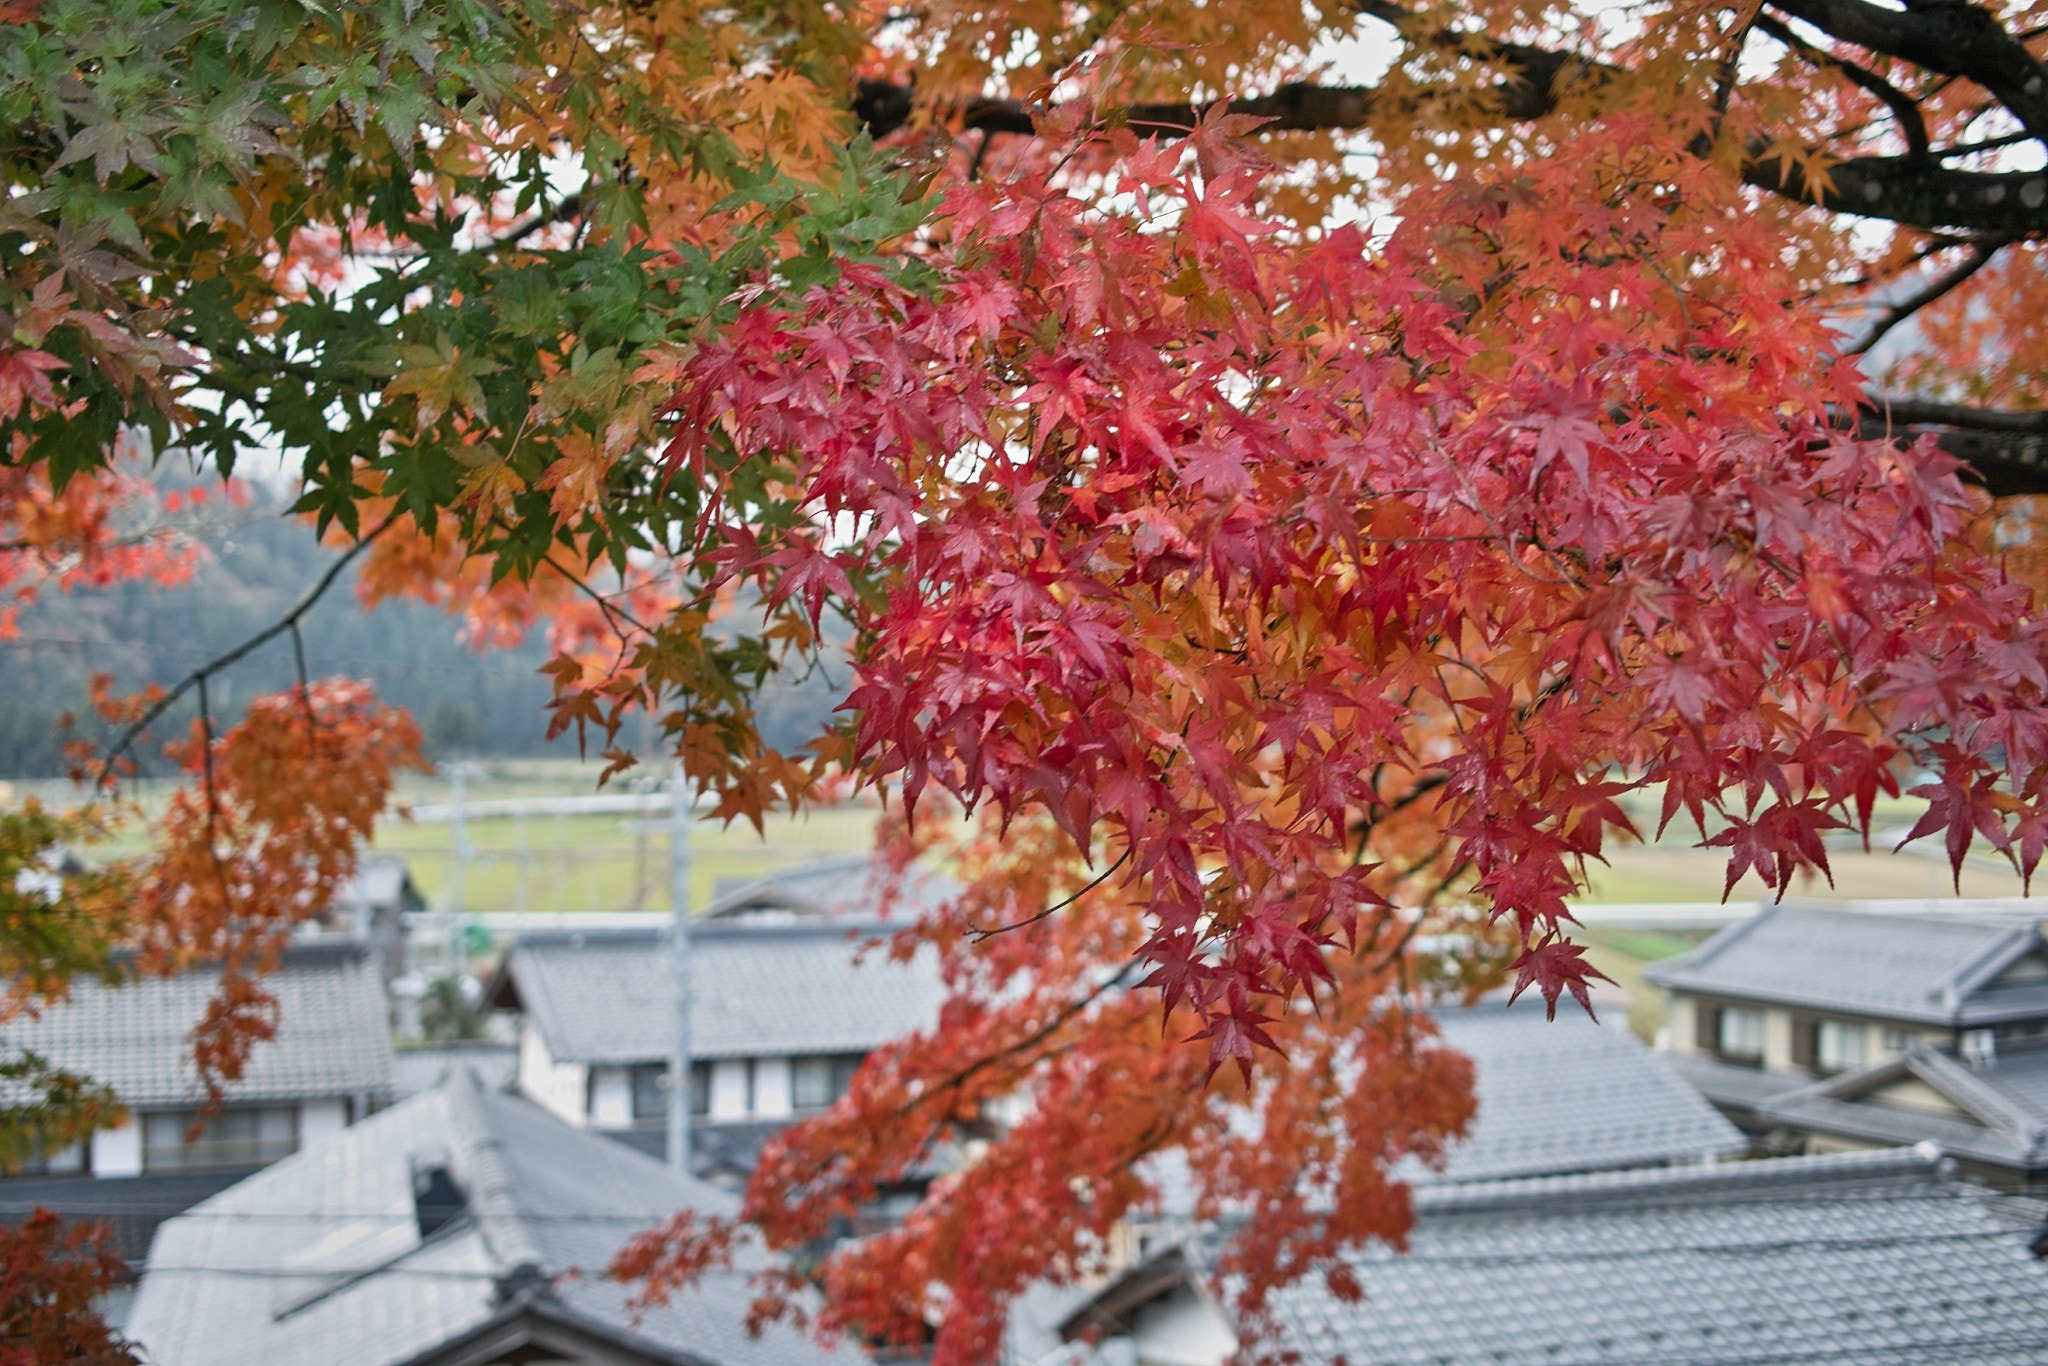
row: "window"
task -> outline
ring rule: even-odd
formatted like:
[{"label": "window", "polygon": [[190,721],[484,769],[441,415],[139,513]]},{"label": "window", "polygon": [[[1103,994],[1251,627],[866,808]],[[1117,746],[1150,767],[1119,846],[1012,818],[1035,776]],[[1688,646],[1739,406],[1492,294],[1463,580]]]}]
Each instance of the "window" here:
[{"label": "window", "polygon": [[[643,1064],[630,1067],[631,1115],[635,1121],[663,1120],[667,1117],[669,1100],[668,1069],[666,1064]],[[691,1115],[704,1116],[709,1114],[710,1078],[710,1063],[698,1061],[691,1066]]]},{"label": "window", "polygon": [[198,1136],[188,1144],[185,1135],[198,1117],[196,1110],[159,1111],[143,1115],[143,1165],[145,1170],[261,1167],[298,1150],[297,1115],[295,1108],[243,1108],[223,1110],[206,1120]]},{"label": "window", "polygon": [[51,1152],[39,1137],[32,1141],[19,1169],[19,1174],[34,1175],[59,1175],[84,1174],[88,1166],[86,1145],[82,1142],[74,1142]]},{"label": "window", "polygon": [[1993,1030],[1978,1028],[1964,1031],[1961,1036],[1959,1050],[1964,1061],[1974,1066],[1988,1065],[1996,1060],[1996,1040]]},{"label": "window", "polygon": [[1850,1023],[1834,1020],[1821,1020],[1816,1027],[1815,1054],[1818,1067],[1826,1071],[1842,1071],[1862,1066],[1865,1061],[1866,1027],[1859,1023]]},{"label": "window", "polygon": [[669,1101],[666,1066],[661,1064],[634,1065],[629,1072],[632,1118],[637,1121],[663,1119],[667,1113]]},{"label": "window", "polygon": [[804,1057],[793,1059],[791,1067],[791,1099],[793,1107],[798,1110],[825,1109],[844,1094],[864,1055],[846,1055]]},{"label": "window", "polygon": [[1884,1029],[1883,1042],[1886,1050],[1896,1053],[1903,1052],[1918,1042],[1918,1036],[1911,1031],[1894,1028]]},{"label": "window", "polygon": [[1719,1010],[1715,1050],[1724,1057],[1744,1061],[1759,1061],[1763,1054],[1764,1017],[1761,1010],[1737,1007],[1724,1007]]}]

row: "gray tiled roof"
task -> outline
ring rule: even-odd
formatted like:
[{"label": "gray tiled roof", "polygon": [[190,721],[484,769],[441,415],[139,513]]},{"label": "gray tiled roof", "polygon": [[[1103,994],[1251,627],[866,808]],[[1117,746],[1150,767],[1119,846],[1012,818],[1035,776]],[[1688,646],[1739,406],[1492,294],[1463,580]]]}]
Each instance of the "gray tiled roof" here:
[{"label": "gray tiled roof", "polygon": [[1409,1252],[1377,1249],[1350,1261],[1366,1298],[1344,1304],[1313,1275],[1273,1297],[1280,1347],[1311,1363],[1635,1363],[1932,1362],[2015,1363],[2048,1360],[2048,1271],[2026,1251],[2027,1234],[1992,1214],[1982,1196],[1945,1178],[1929,1152],[1907,1151],[1773,1160],[1708,1168],[1441,1186],[1418,1192]]},{"label": "gray tiled roof", "polygon": [[[279,1001],[277,1036],[253,1044],[244,1077],[226,1088],[230,1101],[253,1101],[327,1097],[383,1096],[389,1091],[393,1066],[384,999],[376,968],[359,945],[291,947],[261,985]],[[80,1072],[112,1088],[129,1107],[158,1108],[189,1104],[199,1093],[188,1040],[218,983],[218,970],[202,968],[167,978],[142,977],[111,987],[92,979],[74,980],[69,1000],[45,1010],[38,1019],[19,1018],[0,1027],[0,1049],[34,1051],[55,1066]]]},{"label": "gray tiled roof", "polygon": [[[520,1097],[485,1091],[467,1074],[381,1113],[327,1142],[276,1164],[162,1226],[127,1326],[155,1366],[372,1366],[406,1361],[465,1337],[522,1302],[655,1358],[721,1366],[781,1366],[858,1359],[849,1349],[822,1349],[789,1329],[771,1328],[757,1339],[746,1334],[747,1276],[759,1259],[743,1246],[735,1267],[715,1272],[634,1324],[625,1304],[630,1289],[603,1278],[602,1268],[625,1238],[683,1207],[729,1215],[734,1197],[680,1175],[620,1145],[571,1127]],[[467,1213],[423,1242],[414,1223],[413,1168],[421,1160],[445,1162],[466,1195]],[[534,1269],[553,1282],[516,1300]]]},{"label": "gray tiled roof", "polygon": [[1726,928],[1689,953],[1646,970],[1648,980],[1677,991],[1949,1026],[1963,1026],[2048,1015],[2048,981],[1986,990],[1988,980],[2015,960],[2042,949],[2041,917],[2002,915],[1893,916],[1786,903],[1762,907],[1755,915]]},{"label": "gray tiled roof", "polygon": [[[1794,1090],[1760,1108],[1762,1118],[1799,1131],[1833,1134],[1882,1143],[1903,1144],[1931,1141],[1955,1155],[2023,1172],[2048,1167],[2048,1044],[2003,1045],[1995,1061],[1971,1067],[1940,1051],[1917,1045],[1900,1057]],[[1954,1115],[1873,1100],[1871,1092],[1907,1078],[1917,1079],[1949,1099],[1965,1113]]]},{"label": "gray tiled roof", "polygon": [[1724,1111],[1752,1116],[1768,1102],[1810,1084],[1810,1077],[1804,1073],[1789,1073],[1730,1063],[1709,1056],[1667,1054],[1672,1068],[1679,1077]]},{"label": "gray tiled roof", "polygon": [[1452,1149],[1441,1180],[1479,1180],[1664,1164],[1739,1153],[1747,1146],[1745,1138],[1669,1065],[1668,1056],[1651,1052],[1626,1030],[1617,1011],[1613,1023],[1596,1023],[1580,1011],[1560,1010],[1555,1021],[1545,1021],[1539,1002],[1528,996],[1511,1008],[1487,1001],[1474,1008],[1441,1010],[1435,1016],[1447,1043],[1474,1061],[1478,1110],[1468,1137]]},{"label": "gray tiled roof", "polygon": [[782,913],[794,916],[821,916],[864,921],[878,919],[885,910],[888,919],[905,924],[924,912],[935,908],[959,892],[958,883],[942,874],[915,864],[898,875],[874,854],[862,853],[808,861],[755,880],[719,885],[714,901],[699,913],[707,919]]},{"label": "gray tiled roof", "polygon": [[365,854],[359,860],[356,872],[337,893],[335,901],[339,905],[403,910],[412,909],[422,901],[410,878],[408,864],[396,855]]},{"label": "gray tiled roof", "polygon": [[[738,921],[699,923],[691,933],[693,1056],[706,1059],[860,1052],[934,1023],[943,993],[934,964],[927,954],[904,964],[861,946],[892,927],[831,921],[766,925]],[[671,982],[666,931],[619,930],[525,935],[509,953],[488,999],[503,1005],[514,999],[535,1024],[555,1061],[595,1064],[662,1061],[671,1048]]]},{"label": "gray tiled roof", "polygon": [[[1582,1012],[1559,1010],[1556,1020],[1545,1020],[1541,1002],[1527,996],[1510,1008],[1494,998],[1470,1009],[1445,1008],[1434,1015],[1446,1043],[1473,1059],[1478,1107],[1467,1136],[1452,1147],[1441,1175],[1416,1166],[1403,1174],[1416,1183],[1497,1179],[1692,1162],[1742,1153],[1748,1140],[1675,1072],[1668,1055],[1649,1051],[1618,1022],[1596,1023]],[[1183,1160],[1169,1154],[1147,1168],[1160,1193],[1159,1212],[1171,1217],[1192,1213],[1195,1193]]]}]

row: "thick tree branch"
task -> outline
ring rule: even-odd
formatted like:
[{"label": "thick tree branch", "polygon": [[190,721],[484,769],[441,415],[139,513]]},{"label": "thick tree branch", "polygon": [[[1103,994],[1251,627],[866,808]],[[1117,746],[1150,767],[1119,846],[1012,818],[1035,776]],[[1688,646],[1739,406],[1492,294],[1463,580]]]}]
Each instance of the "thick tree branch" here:
[{"label": "thick tree branch", "polygon": [[[1982,172],[1952,169],[1920,156],[1858,158],[1823,164],[1822,174],[1811,177],[1798,165],[1770,156],[1760,144],[1744,162],[1740,172],[1747,184],[1822,209],[1932,230],[1946,228],[2010,236],[2048,233],[2048,172]],[[1228,111],[1269,120],[1270,131],[1365,131],[1392,109],[1382,93],[1371,87],[1291,83],[1268,95],[1227,101]],[[1595,78],[1604,71],[1566,54],[1548,53],[1538,65],[1525,49],[1517,49],[1509,64],[1518,74],[1493,89],[1500,118],[1513,122],[1531,121],[1555,110],[1559,94],[1574,81]],[[977,98],[957,104],[949,114],[963,129],[1031,136],[1038,129],[1033,110],[1021,101]],[[1142,133],[1172,137],[1187,134],[1204,115],[1227,106],[1222,103],[1140,103],[1109,115]],[[864,80],[853,109],[871,134],[879,138],[904,126],[912,115],[910,86]]]},{"label": "thick tree branch", "polygon": [[2036,138],[2048,140],[2048,72],[1990,12],[1960,0],[1915,0],[1898,10],[1859,0],[1773,0],[1773,7],[1844,42],[1948,76],[1964,78],[1985,88]]},{"label": "thick tree branch", "polygon": [[1924,400],[1872,396],[1865,404],[1867,412],[1888,416],[1894,424],[1950,426],[1987,433],[2048,436],[2048,412],[1995,410]]},{"label": "thick tree branch", "polygon": [[1904,447],[1927,435],[1941,450],[1971,467],[1971,481],[1996,497],[2048,494],[2048,413],[1989,410],[1918,400],[1876,398],[1857,412],[1852,426],[1861,439],[1888,439]]},{"label": "thick tree branch", "polygon": [[[1972,474],[1969,480],[1996,498],[2048,494],[2048,436],[2009,434],[1948,429],[1923,430],[1934,436],[1940,449],[1970,466]],[[1923,432],[1894,430],[1889,434],[1904,442],[1919,436]],[[1865,436],[1883,435],[1884,423],[1866,423]]]},{"label": "thick tree branch", "polygon": [[[1890,310],[1848,353],[1864,351],[1888,330],[1967,280],[2008,242],[2048,233],[2048,171],[1958,171],[1942,162],[1971,149],[1931,148],[1917,103],[1878,72],[1809,47],[1781,21],[1767,14],[1757,21],[1769,34],[1823,60],[1888,106],[1909,146],[1907,155],[1787,162],[1762,143],[1751,146],[1740,173],[1750,186],[1825,210],[1915,227],[1940,235],[1944,230],[1978,235],[1969,260]],[[1773,0],[1774,9],[1866,50],[1984,86],[2034,137],[2048,136],[2048,72],[1989,12],[1960,0],[1910,0],[1902,11],[1860,0]],[[2048,430],[2031,415],[1989,414],[1943,405],[1892,403],[1887,417],[1874,408],[1844,420],[1864,435],[1909,442],[1926,433],[1973,469],[1975,479],[1995,495],[2048,493]],[[1422,19],[1388,0],[1361,0],[1359,13],[1399,27],[1409,42],[1451,49],[1496,68],[1503,77],[1491,90],[1491,114],[1502,122],[1530,122],[1557,111],[1564,93],[1610,84],[1629,74],[1573,53],[1490,41],[1482,35],[1421,28]],[[1375,87],[1292,83],[1269,94],[1227,101],[1229,111],[1269,120],[1270,131],[1362,131],[1393,115],[1412,116],[1429,95],[1405,96],[1401,106]],[[1038,127],[1034,109],[1020,101],[973,97],[939,109],[942,118],[987,134],[1033,135]],[[1135,104],[1103,117],[1152,135],[1181,136],[1226,102]],[[914,112],[911,87],[872,80],[861,84],[853,112],[879,138],[908,124]]]},{"label": "thick tree branch", "polygon": [[1767,14],[1759,13],[1754,25],[1816,67],[1833,71],[1877,98],[1888,107],[1907,142],[1909,152],[1922,156],[1929,155],[1931,144],[1918,104],[1886,79],[1872,71],[1815,48],[1798,37],[1787,25]]},{"label": "thick tree branch", "polygon": [[1911,156],[1860,158],[1824,165],[1825,184],[1809,178],[1798,165],[1753,155],[1742,167],[1743,179],[1750,185],[1832,211],[1932,230],[1946,228],[2009,236],[2048,233],[2048,172],[1972,172],[1929,165],[1926,159]]}]

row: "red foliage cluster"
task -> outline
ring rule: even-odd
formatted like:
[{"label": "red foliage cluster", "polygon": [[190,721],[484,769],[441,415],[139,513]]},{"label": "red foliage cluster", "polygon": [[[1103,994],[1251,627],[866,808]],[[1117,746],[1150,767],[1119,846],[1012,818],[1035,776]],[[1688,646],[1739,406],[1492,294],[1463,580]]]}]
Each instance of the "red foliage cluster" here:
[{"label": "red foliage cluster", "polygon": [[65,1226],[57,1215],[40,1207],[18,1225],[0,1224],[0,1366],[42,1366],[59,1361],[84,1366],[131,1366],[140,1359],[98,1316],[95,1299],[111,1287],[125,1269],[108,1245],[106,1229],[97,1225]]},{"label": "red foliage cluster", "polygon": [[271,965],[295,922],[322,913],[356,867],[357,853],[386,807],[398,771],[422,767],[419,730],[403,712],[377,702],[368,684],[346,679],[327,679],[256,699],[242,720],[216,736],[204,720],[195,721],[190,738],[171,749],[194,783],[174,793],[153,831],[157,855],[141,886],[131,918],[144,971],[172,972],[201,959],[220,963],[223,980],[192,1040],[201,1080],[213,1094],[240,1075],[252,1043],[274,1035],[276,1004],[256,978]]},{"label": "red foliage cluster", "polygon": [[[1799,867],[1826,867],[1821,831],[1864,825],[1901,752],[1943,774],[1924,831],[1949,830],[1958,857],[1974,831],[2038,859],[2032,820],[2048,770],[2043,627],[1994,566],[1952,551],[1972,504],[1941,456],[1846,438],[1825,420],[1855,376],[1828,367],[1823,326],[1778,313],[1789,287],[1763,233],[1591,194],[1600,167],[1563,168],[1546,181],[1418,194],[1384,251],[1350,228],[1304,237],[1256,218],[1257,177],[1221,119],[1190,138],[1204,175],[1175,148],[1123,138],[1115,187],[1137,208],[1115,213],[1038,177],[954,190],[936,298],[859,267],[797,303],[752,308],[693,361],[678,396],[677,460],[707,439],[788,467],[819,521],[772,544],[723,524],[705,548],[778,600],[845,595],[856,563],[887,565],[896,591],[861,619],[875,640],[853,694],[859,759],[915,802],[928,784],[1009,815],[1040,806],[1080,845],[1118,863],[1153,927],[1142,950],[1168,1006],[1192,1005],[1218,1062],[1248,1063],[1277,997],[1329,980],[1324,954],[1387,902],[1384,867],[1336,854],[1428,784],[1441,845],[1411,855],[1453,869],[1520,932],[1523,978],[1549,998],[1583,987],[1585,965],[1557,941],[1582,861],[1629,824],[1614,798],[1648,785],[1731,849],[1730,880],[1752,866],[1781,888]],[[1709,229],[1725,267],[1674,305],[1663,259],[1697,254]],[[1554,237],[1556,250],[1498,262],[1486,241]],[[1466,280],[1492,263],[1486,328]]]}]

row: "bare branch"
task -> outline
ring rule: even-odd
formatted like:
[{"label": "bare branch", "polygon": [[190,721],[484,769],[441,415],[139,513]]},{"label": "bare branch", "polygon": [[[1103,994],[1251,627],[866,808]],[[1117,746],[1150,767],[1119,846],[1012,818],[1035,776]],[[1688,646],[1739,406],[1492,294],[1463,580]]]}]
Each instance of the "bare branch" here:
[{"label": "bare branch", "polygon": [[1887,333],[1922,309],[1941,299],[1981,270],[2011,240],[2008,236],[1984,240],[1972,246],[1966,259],[1950,270],[1937,277],[1922,289],[1894,305],[1878,318],[1864,335],[1840,353],[1845,356],[1865,354]]},{"label": "bare branch", "polygon": [[978,929],[967,931],[968,937],[977,942],[1040,922],[1078,902],[1081,898],[1102,885],[1130,859],[1129,847],[1102,873],[1071,895],[1022,920],[984,930]]},{"label": "bare branch", "polygon": [[299,621],[320,600],[357,556],[399,520],[404,510],[395,508],[384,520],[344,552],[287,614],[261,631],[191,671],[125,727],[108,750],[94,783],[95,789],[106,787],[120,758],[146,730],[185,694],[199,688],[203,704],[206,678],[232,665],[281,634],[295,630]]}]

